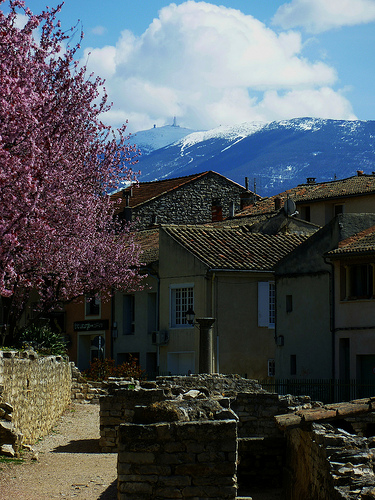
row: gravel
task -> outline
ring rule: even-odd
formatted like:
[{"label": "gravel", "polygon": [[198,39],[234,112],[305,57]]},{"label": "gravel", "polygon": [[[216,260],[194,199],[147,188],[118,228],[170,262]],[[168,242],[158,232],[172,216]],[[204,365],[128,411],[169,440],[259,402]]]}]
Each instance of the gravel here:
[{"label": "gravel", "polygon": [[33,450],[22,453],[22,463],[0,463],[0,500],[42,500],[63,499],[96,500],[115,500],[117,496],[116,482],[117,478],[117,454],[104,454],[99,452],[98,442],[99,438],[99,405],[93,404],[76,403],[71,405],[62,416],[50,435],[45,437],[33,446]]}]

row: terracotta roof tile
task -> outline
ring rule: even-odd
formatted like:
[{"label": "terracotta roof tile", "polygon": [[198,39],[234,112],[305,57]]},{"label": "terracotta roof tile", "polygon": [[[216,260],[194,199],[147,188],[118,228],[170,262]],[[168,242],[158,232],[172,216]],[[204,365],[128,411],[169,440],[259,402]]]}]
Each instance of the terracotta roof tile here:
[{"label": "terracotta roof tile", "polygon": [[340,241],[337,249],[333,250],[327,254],[330,256],[336,256],[352,254],[375,253],[375,225],[352,236]]},{"label": "terracotta roof tile", "polygon": [[142,252],[140,258],[141,262],[147,265],[152,263],[158,261],[159,257],[159,228],[154,228],[154,229],[139,231],[134,233],[134,242],[141,246]]},{"label": "terracotta roof tile", "polygon": [[209,172],[205,172],[182,177],[149,182],[141,182],[116,193],[111,196],[112,201],[120,199],[121,201],[118,207],[118,211],[122,209],[126,206],[126,195],[129,194],[129,206],[133,208],[173,190],[178,188],[190,182],[206,175]]},{"label": "terracotta roof tile", "polygon": [[286,201],[288,197],[297,203],[312,202],[320,201],[328,199],[338,199],[343,197],[356,196],[370,194],[375,194],[375,175],[369,175],[363,174],[344,179],[327,182],[298,185],[298,186],[268,198],[264,198],[253,205],[244,209],[238,216],[259,213],[275,212],[275,200],[280,197],[282,205]]},{"label": "terracotta roof tile", "polygon": [[236,270],[272,270],[274,265],[287,254],[306,239],[306,236],[299,236],[294,234],[284,235],[266,235],[258,233],[251,233],[248,227],[244,226],[231,228],[226,227],[176,226],[163,226],[163,230],[193,254],[211,269]]}]

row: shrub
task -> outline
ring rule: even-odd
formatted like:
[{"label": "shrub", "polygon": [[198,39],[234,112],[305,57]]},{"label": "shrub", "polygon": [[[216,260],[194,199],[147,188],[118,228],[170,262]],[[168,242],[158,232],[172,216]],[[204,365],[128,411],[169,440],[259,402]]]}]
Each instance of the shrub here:
[{"label": "shrub", "polygon": [[24,330],[21,335],[19,341],[20,341],[20,345],[23,349],[31,347],[42,354],[51,355],[65,355],[67,351],[67,343],[60,334],[52,331],[49,326],[44,326],[32,325]]},{"label": "shrub", "polygon": [[129,361],[116,366],[115,364],[115,360],[108,358],[102,360],[96,359],[90,363],[90,368],[82,373],[88,380],[99,381],[106,380],[110,377],[132,377],[136,379],[144,378],[145,372],[137,363],[137,359],[130,357]]}]

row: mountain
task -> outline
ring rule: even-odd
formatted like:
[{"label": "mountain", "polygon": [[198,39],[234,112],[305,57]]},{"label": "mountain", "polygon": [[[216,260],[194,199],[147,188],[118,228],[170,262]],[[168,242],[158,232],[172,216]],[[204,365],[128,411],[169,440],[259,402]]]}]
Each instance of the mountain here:
[{"label": "mountain", "polygon": [[168,125],[166,126],[158,127],[154,126],[154,128],[136,133],[131,135],[129,142],[136,145],[141,151],[143,155],[147,155],[156,150],[167,146],[180,140],[186,136],[196,131],[175,125]]},{"label": "mountain", "polygon": [[300,118],[269,123],[246,123],[236,126],[218,128],[202,132],[194,132],[175,126],[169,126],[157,128],[135,134],[134,141],[142,151],[136,169],[141,171],[140,181],[149,181],[188,175],[209,170],[213,170],[243,185],[245,177],[249,178],[251,189],[263,196],[269,196],[306,182],[306,177],[315,177],[318,182],[353,176],[358,169],[368,173],[375,169],[375,121],[358,121],[326,120],[311,118]]}]

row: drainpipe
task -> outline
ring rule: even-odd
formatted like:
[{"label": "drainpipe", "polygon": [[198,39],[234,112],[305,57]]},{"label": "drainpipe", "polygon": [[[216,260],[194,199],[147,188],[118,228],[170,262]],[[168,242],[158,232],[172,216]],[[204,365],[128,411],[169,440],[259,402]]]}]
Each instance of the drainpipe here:
[{"label": "drainpipe", "polygon": [[[216,274],[217,273],[213,272],[211,278],[211,316],[213,317],[217,317],[217,315],[215,315],[215,284]],[[216,328],[216,373],[219,373],[219,338],[217,326]]]},{"label": "drainpipe", "polygon": [[[156,330],[159,331],[160,327],[160,277],[159,277],[157,272],[153,272],[152,269],[147,269],[146,267],[147,274],[155,278],[157,282],[157,294],[156,315]],[[157,356],[157,370],[159,370],[160,362],[160,345],[157,345],[157,350],[156,348]]]},{"label": "drainpipe", "polygon": [[331,267],[330,276],[330,292],[331,297],[330,310],[330,327],[332,343],[332,379],[335,380],[335,366],[336,362],[335,349],[335,289],[334,270],[334,266],[331,261],[327,261],[327,257],[323,257],[324,262]]}]

